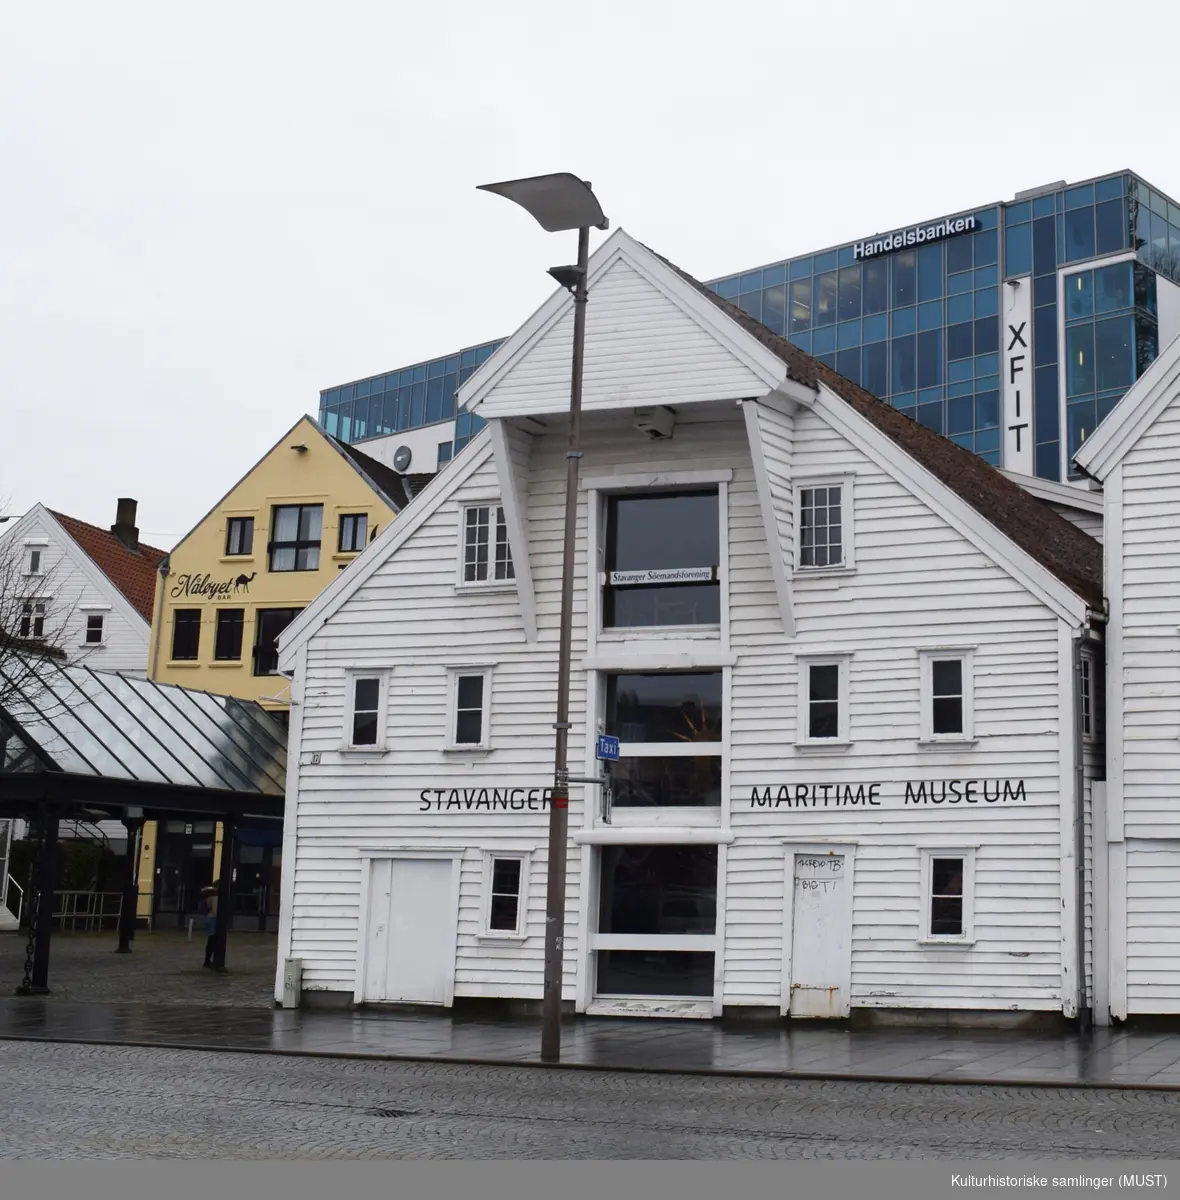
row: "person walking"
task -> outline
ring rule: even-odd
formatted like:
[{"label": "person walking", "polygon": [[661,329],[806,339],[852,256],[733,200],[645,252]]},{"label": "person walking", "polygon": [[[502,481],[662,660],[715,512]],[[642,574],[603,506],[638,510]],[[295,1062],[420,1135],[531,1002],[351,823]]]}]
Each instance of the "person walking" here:
[{"label": "person walking", "polygon": [[205,929],[207,937],[205,948],[203,967],[208,968],[214,967],[214,954],[216,937],[218,889],[216,883],[201,890],[197,911],[198,915],[204,918]]}]

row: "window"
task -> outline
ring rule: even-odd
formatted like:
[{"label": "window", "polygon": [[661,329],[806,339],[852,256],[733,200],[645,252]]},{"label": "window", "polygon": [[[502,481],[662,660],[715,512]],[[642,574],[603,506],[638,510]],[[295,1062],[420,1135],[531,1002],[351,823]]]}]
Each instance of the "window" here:
[{"label": "window", "polygon": [[969,650],[948,649],[920,651],[921,695],[921,737],[923,741],[971,741],[973,736],[973,656]]},{"label": "window", "polygon": [[313,571],[319,568],[323,505],[292,505],[275,507],[273,511],[272,539],[269,547],[270,571]]},{"label": "window", "polygon": [[346,514],[340,517],[338,552],[343,553],[351,553],[358,552],[364,549],[367,539],[367,514]]},{"label": "window", "polygon": [[1103,679],[1101,663],[1089,653],[1082,653],[1080,663],[1080,705],[1083,739],[1087,741],[1097,740],[1102,734],[1101,723],[1103,699]]},{"label": "window", "polygon": [[[514,575],[503,508],[483,505],[469,507],[463,510],[463,560],[462,581],[466,584],[510,581]],[[494,532],[492,523],[494,513]]]},{"label": "window", "polygon": [[240,661],[242,651],[244,616],[244,609],[219,609],[216,613],[215,640],[215,661]]},{"label": "window", "polygon": [[248,556],[252,554],[254,529],[254,517],[230,517],[227,523],[226,556]]},{"label": "window", "polygon": [[348,676],[349,725],[347,745],[351,748],[382,749],[384,744],[385,724],[384,718],[386,687],[384,673],[366,673]]},{"label": "window", "polygon": [[198,658],[200,634],[201,612],[196,609],[180,609],[174,611],[173,622],[173,637],[171,657],[173,661],[194,661]]},{"label": "window", "polygon": [[528,857],[525,853],[513,854],[489,854],[485,856],[484,926],[483,936],[494,938],[524,937],[525,932],[526,893],[528,870]]},{"label": "window", "polygon": [[720,623],[721,589],[719,579],[720,541],[718,489],[610,495],[606,500],[605,583],[603,621],[604,627],[631,627],[713,625]]},{"label": "window", "polygon": [[714,993],[714,979],[718,853],[715,845],[606,845],[600,850],[598,923],[593,942],[597,960],[597,994],[601,995],[711,997]]},{"label": "window", "polygon": [[975,848],[948,847],[921,849],[921,884],[923,891],[923,914],[919,941],[927,943],[947,943],[968,944],[973,942],[974,866]]},{"label": "window", "polygon": [[42,550],[38,548],[32,548],[28,550],[27,568],[26,573],[30,575],[36,575],[41,574],[42,568]]},{"label": "window", "polygon": [[26,639],[42,639],[44,635],[46,605],[43,601],[30,600],[23,602],[20,623],[20,637]]},{"label": "window", "polygon": [[830,657],[799,660],[799,709],[798,744],[845,744],[849,741],[848,702],[848,656]]},{"label": "window", "polygon": [[282,632],[303,609],[297,608],[285,608],[283,609],[259,609],[256,614],[256,638],[253,650],[254,664],[254,675],[259,676],[276,674],[278,670],[278,656],[277,641]]},{"label": "window", "polygon": [[86,619],[86,624],[84,640],[87,645],[103,644],[104,636],[105,615],[101,614],[87,614]]},{"label": "window", "polygon": [[484,749],[488,747],[491,669],[458,668],[451,671],[449,697],[450,713],[448,721],[448,749]]},{"label": "window", "polygon": [[849,477],[836,480],[820,480],[801,482],[796,486],[796,568],[802,571],[850,569],[853,565],[852,542],[852,481]]},{"label": "window", "polygon": [[721,671],[689,673],[673,672],[627,673],[607,676],[605,732],[620,738],[620,759],[614,767],[612,806],[619,809],[677,807],[720,808],[721,799],[723,675]]}]

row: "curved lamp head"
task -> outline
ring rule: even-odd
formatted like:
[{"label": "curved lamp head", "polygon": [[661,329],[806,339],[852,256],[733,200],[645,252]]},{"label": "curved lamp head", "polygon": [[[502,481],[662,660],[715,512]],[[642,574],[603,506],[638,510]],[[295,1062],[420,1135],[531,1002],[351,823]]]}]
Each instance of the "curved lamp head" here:
[{"label": "curved lamp head", "polygon": [[479,186],[479,189],[503,196],[524,208],[547,232],[553,232],[594,227],[605,230],[610,225],[589,184],[570,173],[557,173]]}]

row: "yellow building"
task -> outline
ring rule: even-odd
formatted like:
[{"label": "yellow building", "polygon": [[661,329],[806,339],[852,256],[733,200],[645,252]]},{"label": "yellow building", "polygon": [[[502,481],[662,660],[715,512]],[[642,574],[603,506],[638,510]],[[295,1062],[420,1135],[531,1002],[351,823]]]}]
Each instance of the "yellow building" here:
[{"label": "yellow building", "polygon": [[[231,488],[161,563],[152,629],[149,675],[154,680],[257,701],[285,721],[289,701],[287,680],[277,673],[277,638],[288,624],[409,501],[423,477],[405,476],[328,436],[311,417],[303,417]],[[213,880],[220,869],[220,829],[213,821],[146,823],[140,857],[140,918],[152,917],[153,924],[182,924],[194,910],[200,888]],[[248,830],[239,833],[233,863],[236,914],[258,916],[260,929],[277,910],[278,846],[252,843]]]}]

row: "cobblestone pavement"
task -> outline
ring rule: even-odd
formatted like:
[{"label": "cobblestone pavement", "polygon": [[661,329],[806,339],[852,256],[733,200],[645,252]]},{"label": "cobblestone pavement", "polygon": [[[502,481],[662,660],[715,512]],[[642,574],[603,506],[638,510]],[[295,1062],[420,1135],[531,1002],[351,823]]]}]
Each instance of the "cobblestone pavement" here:
[{"label": "cobblestone pavement", "polygon": [[319,1159],[323,1158],[616,1159],[1138,1158],[1148,1160],[1180,1157],[1180,1104],[1167,1093],[663,1076],[424,1063],[343,1061],[98,1046],[4,1043],[0,1057],[0,1158]]},{"label": "cobblestone pavement", "polygon": [[[192,1004],[260,1008],[272,1007],[275,975],[276,937],[272,934],[231,931],[227,947],[227,974],[221,975],[202,968],[205,936],[196,930],[190,942],[185,932],[137,930],[131,954],[116,954],[117,937],[112,933],[60,933],[55,930],[51,942],[49,981],[53,998],[95,1002],[134,1001],[156,1004]],[[27,938],[26,934],[0,934],[0,994],[10,995],[23,976]]]}]

